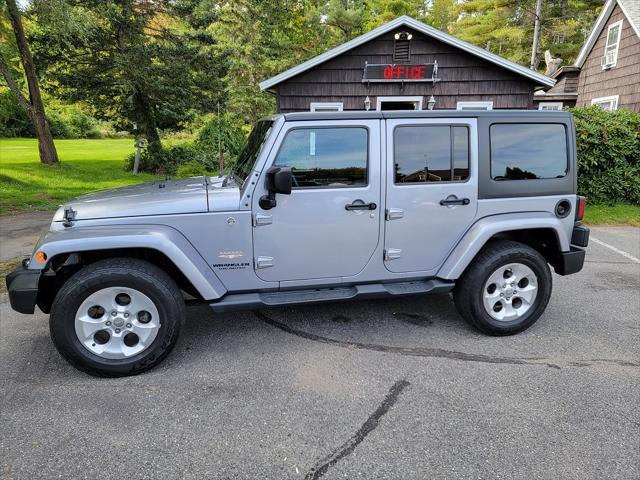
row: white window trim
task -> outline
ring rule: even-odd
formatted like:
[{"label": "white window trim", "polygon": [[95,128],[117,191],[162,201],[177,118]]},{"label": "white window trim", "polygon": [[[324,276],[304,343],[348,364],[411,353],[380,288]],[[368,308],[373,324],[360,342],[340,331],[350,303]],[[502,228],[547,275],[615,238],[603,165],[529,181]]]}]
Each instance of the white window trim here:
[{"label": "white window trim", "polygon": [[563,102],[541,102],[540,101],[538,110],[543,110],[543,106],[552,107],[556,107],[558,108],[553,108],[549,110],[562,110],[563,108]]},{"label": "white window trim", "polygon": [[310,112],[333,111],[343,111],[343,102],[311,102],[310,105]]},{"label": "white window trim", "polygon": [[602,65],[602,69],[604,70],[615,67],[617,65],[617,61],[620,44],[622,28],[623,20],[614,23],[610,25],[607,30],[605,45],[604,50],[604,57],[606,57],[607,52],[609,45],[608,41],[609,39],[609,33],[612,28],[618,26],[618,32],[617,39],[615,45],[615,49],[613,63],[609,64]]},{"label": "white window trim", "polygon": [[423,96],[378,96],[376,100],[376,110],[381,112],[382,103],[387,102],[408,102],[417,103],[417,110],[423,110]]},{"label": "white window trim", "polygon": [[465,109],[493,110],[493,101],[458,101],[456,106],[456,110],[463,110],[463,107],[472,107]]},{"label": "white window trim", "polygon": [[615,96],[611,96],[594,98],[591,101],[591,105],[599,105],[603,103],[608,103],[606,102],[612,103],[612,107],[611,111],[616,110],[617,110],[618,106],[619,99],[619,95],[613,95]]}]

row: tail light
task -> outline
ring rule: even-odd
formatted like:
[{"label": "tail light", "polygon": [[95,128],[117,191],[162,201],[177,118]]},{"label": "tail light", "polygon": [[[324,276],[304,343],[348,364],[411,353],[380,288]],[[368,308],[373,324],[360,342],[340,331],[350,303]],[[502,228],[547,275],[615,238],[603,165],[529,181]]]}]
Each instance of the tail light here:
[{"label": "tail light", "polygon": [[580,221],[583,220],[585,212],[586,202],[586,198],[582,196],[578,196],[577,199],[577,205],[575,217],[576,221]]}]

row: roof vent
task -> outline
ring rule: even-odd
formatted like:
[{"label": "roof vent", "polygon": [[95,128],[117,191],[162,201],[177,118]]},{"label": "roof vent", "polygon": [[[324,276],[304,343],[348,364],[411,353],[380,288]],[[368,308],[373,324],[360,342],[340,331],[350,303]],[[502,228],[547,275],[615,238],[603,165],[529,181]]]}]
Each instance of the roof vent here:
[{"label": "roof vent", "polygon": [[394,43],[394,48],[393,61],[396,63],[410,62],[410,42],[412,38],[412,34],[407,32],[399,32],[394,35],[395,42]]}]

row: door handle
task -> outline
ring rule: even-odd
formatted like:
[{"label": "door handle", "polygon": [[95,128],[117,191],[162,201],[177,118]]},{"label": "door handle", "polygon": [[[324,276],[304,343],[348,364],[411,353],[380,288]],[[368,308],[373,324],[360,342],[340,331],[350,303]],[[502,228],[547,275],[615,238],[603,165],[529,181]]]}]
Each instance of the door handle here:
[{"label": "door handle", "polygon": [[345,205],[345,210],[349,211],[358,210],[374,210],[377,208],[377,204],[372,202],[367,204],[368,203],[364,203],[362,200],[357,200],[350,204]]},{"label": "door handle", "polygon": [[471,202],[469,198],[463,198],[459,199],[455,197],[452,196],[442,200],[439,202],[441,206],[465,205],[467,205]]}]

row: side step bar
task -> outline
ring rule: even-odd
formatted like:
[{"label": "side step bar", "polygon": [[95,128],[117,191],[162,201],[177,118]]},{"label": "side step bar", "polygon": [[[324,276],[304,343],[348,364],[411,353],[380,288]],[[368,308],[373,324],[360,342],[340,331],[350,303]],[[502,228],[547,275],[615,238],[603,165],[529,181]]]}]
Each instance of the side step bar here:
[{"label": "side step bar", "polygon": [[273,292],[229,294],[214,302],[210,303],[210,307],[217,312],[222,312],[260,308],[283,305],[307,304],[331,301],[340,301],[356,299],[394,297],[392,296],[448,292],[454,288],[454,282],[438,279],[389,283],[367,284],[343,287],[289,290]]}]

